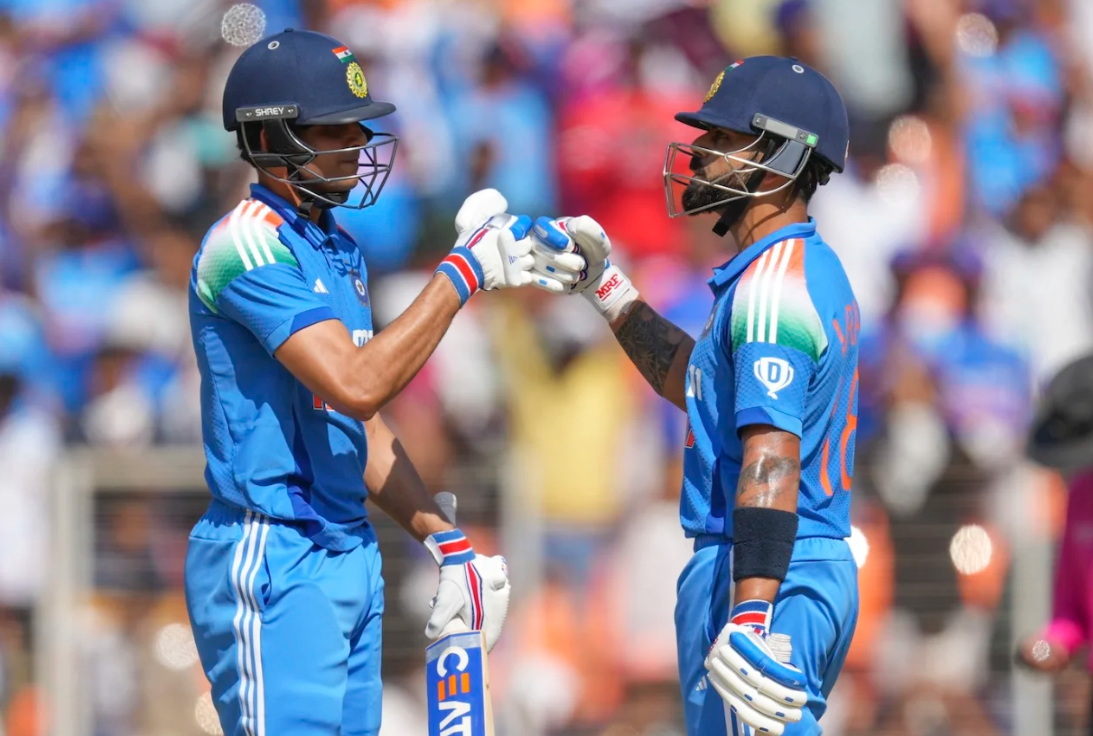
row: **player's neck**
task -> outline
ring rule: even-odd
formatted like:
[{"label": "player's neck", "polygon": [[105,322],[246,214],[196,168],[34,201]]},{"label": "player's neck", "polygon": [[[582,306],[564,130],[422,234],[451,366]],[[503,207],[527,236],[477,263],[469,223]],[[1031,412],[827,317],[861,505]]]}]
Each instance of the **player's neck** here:
[{"label": "player's neck", "polygon": [[[277,180],[262,172],[259,172],[258,179],[258,183],[262,186],[291,204],[298,209],[302,201],[299,195],[294,188],[282,182]],[[317,223],[323,209],[319,207],[311,207],[309,213],[309,218],[312,222]]]},{"label": "player's neck", "polygon": [[730,230],[738,247],[738,252],[746,249],[757,242],[788,226],[808,222],[807,206],[802,200],[797,199],[787,207],[757,199],[752,202]]}]

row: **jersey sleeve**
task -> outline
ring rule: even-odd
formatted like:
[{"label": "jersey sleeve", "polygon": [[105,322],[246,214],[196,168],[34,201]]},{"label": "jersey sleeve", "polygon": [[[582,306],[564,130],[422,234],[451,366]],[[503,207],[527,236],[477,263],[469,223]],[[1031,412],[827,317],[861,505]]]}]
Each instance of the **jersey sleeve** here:
[{"label": "jersey sleeve", "polygon": [[209,235],[198,259],[196,271],[196,291],[204,305],[214,313],[237,322],[251,331],[271,355],[292,335],[310,324],[336,318],[331,307],[320,300],[305,280],[298,262],[289,248],[281,242],[276,230],[262,222],[231,219],[219,225]]},{"label": "jersey sleeve", "polygon": [[766,424],[801,437],[808,389],[828,342],[821,319],[810,295],[804,273],[803,242],[790,240],[771,248],[745,272],[735,292],[730,323],[730,338],[736,385],[734,404],[737,431],[749,425]]}]

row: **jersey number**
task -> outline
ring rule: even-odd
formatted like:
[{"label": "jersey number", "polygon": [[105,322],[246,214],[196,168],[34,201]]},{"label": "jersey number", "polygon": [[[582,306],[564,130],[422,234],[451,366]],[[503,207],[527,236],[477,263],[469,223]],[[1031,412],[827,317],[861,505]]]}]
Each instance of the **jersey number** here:
[{"label": "jersey number", "polygon": [[[839,440],[839,454],[840,484],[843,491],[851,491],[853,470],[852,463],[848,458],[858,423],[858,419],[855,409],[859,376],[856,367],[848,391],[846,410],[846,421]],[[860,330],[860,317],[857,304],[846,306],[846,332],[844,333],[837,319],[833,320],[833,325],[841,344],[842,351],[845,355],[849,345],[856,345]],[[831,445],[830,435],[825,441],[822,454],[822,466],[821,485],[828,496],[832,496],[834,491],[828,469]],[[832,420],[841,403],[836,401],[831,414]]]},{"label": "jersey number", "polygon": [[702,388],[701,383],[702,373],[701,369],[692,365],[688,367],[688,379],[687,383],[686,396],[694,398],[702,402]]}]

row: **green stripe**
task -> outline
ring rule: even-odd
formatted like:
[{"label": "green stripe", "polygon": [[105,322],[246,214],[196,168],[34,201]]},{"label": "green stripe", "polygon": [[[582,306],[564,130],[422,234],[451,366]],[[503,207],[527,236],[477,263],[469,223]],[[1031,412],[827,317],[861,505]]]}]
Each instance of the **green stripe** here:
[{"label": "green stripe", "polygon": [[[803,352],[817,362],[827,347],[828,340],[820,318],[805,285],[785,280],[780,295],[776,344]],[[756,278],[749,278],[734,294],[731,321],[732,351],[736,351],[747,342],[749,288],[761,288]],[[767,320],[763,334],[758,333],[758,315],[760,310],[761,294],[756,295],[753,336],[753,341],[766,341],[771,333],[770,323],[772,290],[768,290],[766,310]]]},{"label": "green stripe", "polygon": [[[241,257],[232,234],[233,229],[230,225],[211,233],[203,248],[197,264],[197,292],[204,304],[213,312],[217,312],[216,302],[221,292],[233,280],[247,271],[248,267]],[[298,262],[292,253],[266,225],[256,225],[245,228],[261,256],[260,261],[256,261],[253,251],[249,248],[241,227],[236,230],[240,233],[239,240],[252,269],[267,264],[268,259],[262,244],[268,246],[275,262],[299,268]]]}]

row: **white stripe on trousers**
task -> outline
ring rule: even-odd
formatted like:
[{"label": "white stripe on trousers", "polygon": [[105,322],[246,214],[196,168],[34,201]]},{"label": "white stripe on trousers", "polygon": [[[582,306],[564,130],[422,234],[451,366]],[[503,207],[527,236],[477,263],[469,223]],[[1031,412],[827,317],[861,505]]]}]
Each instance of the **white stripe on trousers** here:
[{"label": "white stripe on trousers", "polygon": [[257,572],[264,560],[264,549],[269,527],[268,521],[264,516],[248,510],[245,515],[243,536],[237,546],[231,574],[231,581],[237,600],[237,608],[233,623],[238,651],[240,716],[242,726],[247,736],[265,736],[264,699],[264,681],[261,656],[261,624],[254,587]]}]

